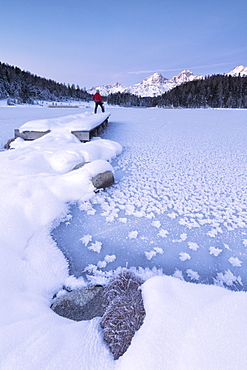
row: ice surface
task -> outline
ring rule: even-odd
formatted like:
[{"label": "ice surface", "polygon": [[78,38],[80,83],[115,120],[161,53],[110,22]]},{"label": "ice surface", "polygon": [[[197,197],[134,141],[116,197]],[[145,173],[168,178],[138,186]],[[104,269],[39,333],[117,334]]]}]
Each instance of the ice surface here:
[{"label": "ice surface", "polygon": [[[82,276],[87,265],[96,265],[101,255],[114,253],[116,257],[114,262],[96,270],[108,271],[119,266],[162,268],[165,274],[173,275],[176,270],[181,270],[184,280],[195,280],[205,283],[226,285],[236,290],[247,289],[247,252],[246,247],[247,223],[247,123],[242,111],[206,110],[162,110],[152,109],[142,112],[132,109],[113,112],[117,123],[109,127],[103,137],[112,138],[121,143],[124,149],[122,154],[113,164],[118,182],[111,188],[98,194],[88,202],[71,208],[71,219],[69,223],[62,224],[53,234],[64,253],[69,253],[70,271],[76,276]],[[102,241],[101,253],[97,256],[80,247],[80,239],[89,233],[93,240]],[[237,280],[221,278],[228,269]],[[157,253],[154,248],[161,248],[164,253]]]}]

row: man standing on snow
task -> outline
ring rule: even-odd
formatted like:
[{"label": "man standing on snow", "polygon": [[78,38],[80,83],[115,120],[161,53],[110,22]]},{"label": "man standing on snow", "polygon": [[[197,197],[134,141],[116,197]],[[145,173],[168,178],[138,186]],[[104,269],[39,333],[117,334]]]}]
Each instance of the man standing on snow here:
[{"label": "man standing on snow", "polygon": [[104,108],[101,95],[100,96],[99,91],[98,89],[94,95],[93,95],[92,99],[95,103],[95,107],[94,111],[95,115],[97,113],[97,109],[99,105],[100,105],[100,106],[102,110],[103,113],[105,111]]}]

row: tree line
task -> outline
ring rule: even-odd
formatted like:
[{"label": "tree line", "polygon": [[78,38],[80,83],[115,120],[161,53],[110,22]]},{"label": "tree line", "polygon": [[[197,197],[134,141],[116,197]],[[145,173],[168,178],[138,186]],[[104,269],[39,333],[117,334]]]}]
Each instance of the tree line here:
[{"label": "tree line", "polygon": [[67,85],[62,83],[58,83],[52,80],[40,77],[29,72],[23,71],[19,68],[0,62],[0,99],[7,99],[9,104],[20,103],[27,103],[32,104],[38,101],[53,101],[82,100],[87,101],[91,100],[91,95],[87,93],[85,89],[81,89],[79,86],[75,87],[75,84]]},{"label": "tree line", "polygon": [[106,100],[109,105],[117,105],[127,107],[134,107],[132,106],[141,107],[147,107],[156,106],[155,99],[151,97],[141,97],[133,94],[127,93],[123,93],[117,92],[119,93],[109,94],[106,99]]},{"label": "tree line", "polygon": [[[200,80],[191,81],[178,86],[162,95],[154,97],[142,97],[128,93],[120,93],[110,94],[102,99],[109,104],[130,107],[157,107],[206,108],[247,108],[247,77],[235,77],[223,75],[213,75]],[[78,86],[59,83],[49,79],[43,78],[20,69],[0,62],[0,99],[8,99],[8,104],[21,103],[27,103],[32,104],[38,101],[59,101],[78,100],[90,101],[93,95],[87,93],[86,88],[82,89]]]},{"label": "tree line", "polygon": [[182,84],[159,96],[144,98],[130,94],[124,93],[110,94],[107,99],[109,104],[127,106],[140,106],[153,107],[155,106],[164,107],[200,108],[247,108],[247,77],[235,77],[223,75],[212,75],[204,79],[192,81]]}]

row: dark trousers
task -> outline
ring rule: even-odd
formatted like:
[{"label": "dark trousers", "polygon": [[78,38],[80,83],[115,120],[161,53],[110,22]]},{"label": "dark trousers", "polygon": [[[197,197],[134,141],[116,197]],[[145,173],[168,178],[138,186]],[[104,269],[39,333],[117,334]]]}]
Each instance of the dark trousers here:
[{"label": "dark trousers", "polygon": [[94,112],[96,115],[98,106],[100,106],[102,110],[102,112],[105,112],[103,104],[103,102],[97,101],[95,101],[95,107]]}]

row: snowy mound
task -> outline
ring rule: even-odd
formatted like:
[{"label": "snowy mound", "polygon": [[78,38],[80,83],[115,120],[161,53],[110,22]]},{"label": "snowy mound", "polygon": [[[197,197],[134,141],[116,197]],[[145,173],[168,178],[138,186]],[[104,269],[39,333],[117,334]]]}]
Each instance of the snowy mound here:
[{"label": "snowy mound", "polygon": [[110,117],[110,113],[102,113],[94,114],[89,112],[85,112],[85,113],[57,118],[45,119],[29,121],[22,125],[19,130],[20,132],[29,131],[48,131],[46,130],[55,131],[59,131],[64,130],[71,131],[82,130],[89,131],[93,129],[108,118]]}]

